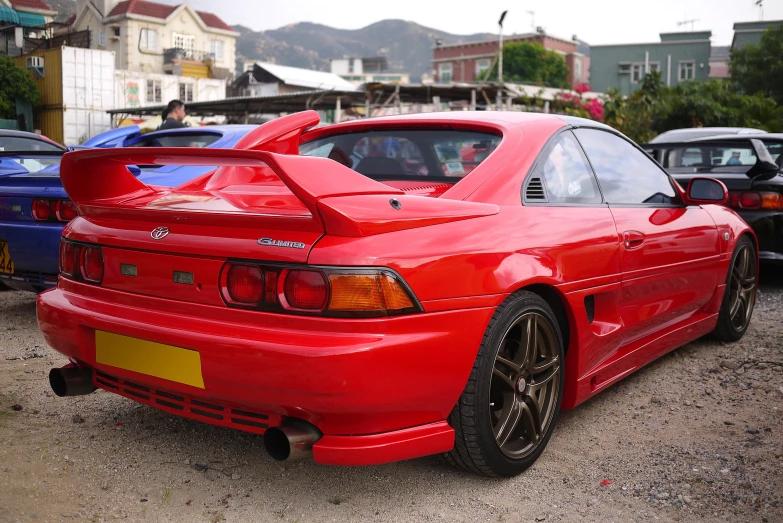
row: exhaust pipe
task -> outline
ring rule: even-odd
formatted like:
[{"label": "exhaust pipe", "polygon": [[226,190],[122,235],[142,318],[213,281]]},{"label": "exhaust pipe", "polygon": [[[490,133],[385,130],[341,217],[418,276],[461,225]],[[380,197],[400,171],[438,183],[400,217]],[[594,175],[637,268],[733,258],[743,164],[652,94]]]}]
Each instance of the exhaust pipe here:
[{"label": "exhaust pipe", "polygon": [[49,377],[49,383],[54,393],[59,397],[83,395],[90,394],[96,390],[92,380],[92,370],[73,366],[67,366],[62,368],[54,368],[50,370]]},{"label": "exhaust pipe", "polygon": [[282,461],[306,458],[312,456],[312,445],[322,437],[322,433],[313,425],[303,420],[295,419],[287,419],[282,425],[268,429],[264,435],[263,443],[269,455],[277,461]]}]

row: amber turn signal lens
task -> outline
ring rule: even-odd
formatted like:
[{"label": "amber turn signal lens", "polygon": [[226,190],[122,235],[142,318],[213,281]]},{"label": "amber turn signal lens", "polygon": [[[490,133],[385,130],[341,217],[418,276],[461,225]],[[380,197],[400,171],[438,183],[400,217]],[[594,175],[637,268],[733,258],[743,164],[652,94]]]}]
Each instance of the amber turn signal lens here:
[{"label": "amber turn signal lens", "polygon": [[331,287],[331,296],[329,301],[328,310],[338,312],[363,312],[378,311],[385,312],[409,309],[414,306],[410,298],[396,278],[386,273],[364,274],[351,274],[333,273],[329,275]]}]

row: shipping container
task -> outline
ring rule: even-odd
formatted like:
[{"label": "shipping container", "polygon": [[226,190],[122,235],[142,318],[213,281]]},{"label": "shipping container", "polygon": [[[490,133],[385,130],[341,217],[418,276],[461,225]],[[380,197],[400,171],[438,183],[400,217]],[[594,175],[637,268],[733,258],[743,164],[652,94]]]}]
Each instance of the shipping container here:
[{"label": "shipping container", "polygon": [[[64,145],[78,145],[88,138],[111,128],[111,121],[106,111],[114,108],[114,53],[100,50],[67,47],[37,51],[34,53],[13,58],[17,65],[28,70],[39,88],[41,95],[41,105],[35,109],[36,121],[42,134]],[[43,59],[43,67],[33,67],[30,58],[39,57]]]}]

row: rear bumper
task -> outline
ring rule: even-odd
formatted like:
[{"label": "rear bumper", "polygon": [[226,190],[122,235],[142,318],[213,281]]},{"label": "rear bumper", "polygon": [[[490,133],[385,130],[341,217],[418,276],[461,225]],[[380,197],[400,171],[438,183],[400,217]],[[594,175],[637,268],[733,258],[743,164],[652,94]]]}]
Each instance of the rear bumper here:
[{"label": "rear bumper", "polygon": [[0,281],[14,288],[22,290],[40,290],[56,286],[59,270],[58,263],[59,243],[65,223],[45,223],[0,221],[0,239],[8,242],[9,253],[14,263],[15,269],[14,274],[0,273]]},{"label": "rear bumper", "polygon": [[767,261],[783,261],[783,212],[757,211],[747,211],[739,210],[738,214],[749,224],[756,234],[759,248],[759,259]]},{"label": "rear bumper", "polygon": [[[63,280],[60,287],[38,296],[38,322],[48,343],[75,362],[120,380],[203,402],[229,406],[266,416],[265,424],[272,426],[287,416],[303,419],[315,425],[325,435],[312,449],[317,462],[336,464],[370,464],[405,459],[449,450],[453,444],[453,430],[444,422],[467,382],[480,342],[495,307],[457,310],[380,319],[351,319],[300,317],[236,310],[133,295]],[[199,351],[204,389],[98,363],[95,354],[95,330]],[[173,413],[225,425],[158,405],[153,405]],[[127,394],[122,394],[143,403],[155,404]],[[264,432],[258,426],[250,432]]]}]

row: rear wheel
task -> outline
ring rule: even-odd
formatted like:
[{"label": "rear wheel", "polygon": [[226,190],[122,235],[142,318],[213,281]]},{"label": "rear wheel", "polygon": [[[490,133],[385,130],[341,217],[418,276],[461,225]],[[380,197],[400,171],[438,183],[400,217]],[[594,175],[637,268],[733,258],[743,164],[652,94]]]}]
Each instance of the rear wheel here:
[{"label": "rear wheel", "polygon": [[746,236],[740,239],[736,245],[727,277],[725,294],[721,306],[717,326],[713,332],[714,336],[723,341],[736,341],[742,338],[748,327],[751,319],[755,303],[757,288],[757,268],[755,248],[751,240]]},{"label": "rear wheel", "polygon": [[525,291],[520,291],[511,296],[496,312],[488,327],[465,389],[448,420],[456,433],[454,449],[444,456],[447,462],[466,470],[490,476],[515,476],[531,466],[542,452],[550,438],[560,409],[563,386],[563,342],[557,321],[547,302],[538,295]]}]

